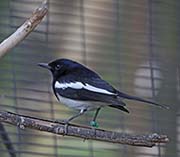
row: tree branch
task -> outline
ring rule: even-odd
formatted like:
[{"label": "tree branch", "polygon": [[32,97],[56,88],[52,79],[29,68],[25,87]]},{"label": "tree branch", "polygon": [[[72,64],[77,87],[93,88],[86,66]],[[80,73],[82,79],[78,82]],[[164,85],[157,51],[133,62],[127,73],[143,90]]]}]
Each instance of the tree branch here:
[{"label": "tree branch", "polygon": [[30,18],[27,19],[24,24],[21,25],[13,34],[3,41],[0,45],[0,58],[6,54],[7,52],[18,44],[32,31],[33,31],[36,26],[40,23],[43,18],[47,13],[48,11],[47,4],[47,0],[46,0],[40,5],[42,6],[38,7],[30,17]]},{"label": "tree branch", "polygon": [[[40,7],[38,7],[30,17],[30,18],[27,19],[23,25],[18,28],[15,32],[1,43],[0,44],[0,58],[4,56],[7,52],[18,44],[32,31],[33,31],[36,26],[42,21],[43,17],[47,14],[48,10],[47,5],[47,0],[44,0]],[[8,151],[10,156],[12,157],[16,157],[15,150],[8,135],[8,134],[5,129],[3,125],[3,124],[0,123],[0,135],[4,144],[6,147]]]},{"label": "tree branch", "polygon": [[[109,131],[105,130],[97,129],[93,129],[90,127],[71,124],[69,124],[68,127],[68,131],[66,135],[67,136],[72,136],[81,138],[108,142],[115,143],[125,144],[128,145],[137,146],[152,147],[159,143],[167,143],[169,140],[167,136],[165,135],[159,135],[155,133],[147,135],[132,135],[128,134]],[[51,120],[47,120],[23,115],[19,115],[14,113],[6,112],[2,112],[1,110],[0,115],[0,121],[3,122],[11,124],[19,127],[22,129],[29,128],[42,131],[54,133],[55,134],[64,135],[65,129],[64,123],[58,122],[58,123]]]}]

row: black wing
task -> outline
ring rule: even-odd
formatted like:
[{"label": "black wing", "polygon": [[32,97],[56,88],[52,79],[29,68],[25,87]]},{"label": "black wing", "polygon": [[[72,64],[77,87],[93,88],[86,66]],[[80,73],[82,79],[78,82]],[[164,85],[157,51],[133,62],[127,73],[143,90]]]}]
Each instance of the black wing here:
[{"label": "black wing", "polygon": [[[84,88],[78,89],[71,88],[69,87],[64,89],[62,88],[56,88],[54,84],[54,91],[56,95],[57,99],[57,93],[62,96],[68,98],[76,100],[89,101],[96,101],[114,105],[125,106],[125,105],[122,101],[122,100],[118,95],[117,91],[109,84],[105,81],[100,78],[101,77],[89,78],[83,78],[83,80],[79,78],[77,81],[77,76],[76,78],[76,82],[80,82],[84,84],[85,85],[87,84],[92,86],[106,91],[110,94],[93,91]],[[61,83],[65,83],[65,80],[62,80],[62,79],[57,82]]]},{"label": "black wing", "polygon": [[86,89],[79,89],[67,88],[65,89],[55,88],[55,94],[58,95],[58,94],[64,97],[71,99],[85,101],[96,101],[110,104],[119,105],[123,105],[124,107],[124,104],[121,99],[120,100],[118,96],[117,98],[117,95],[102,94],[100,93],[90,91]]}]

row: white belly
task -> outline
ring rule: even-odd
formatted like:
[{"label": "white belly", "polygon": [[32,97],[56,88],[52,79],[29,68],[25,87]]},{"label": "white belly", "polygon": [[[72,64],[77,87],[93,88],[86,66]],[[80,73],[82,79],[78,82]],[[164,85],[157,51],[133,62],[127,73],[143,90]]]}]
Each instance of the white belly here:
[{"label": "white belly", "polygon": [[86,101],[82,101],[74,100],[60,96],[59,94],[58,97],[61,103],[71,108],[73,108],[79,110],[83,109],[92,110],[96,109],[100,107],[102,107],[108,104],[104,103],[98,102],[93,101],[95,102]]}]

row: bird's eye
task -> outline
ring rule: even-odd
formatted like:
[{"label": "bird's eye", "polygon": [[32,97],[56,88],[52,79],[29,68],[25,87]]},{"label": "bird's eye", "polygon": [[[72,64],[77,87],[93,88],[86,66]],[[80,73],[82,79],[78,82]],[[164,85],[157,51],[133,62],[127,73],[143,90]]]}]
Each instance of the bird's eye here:
[{"label": "bird's eye", "polygon": [[60,65],[56,65],[55,68],[55,70],[60,70],[62,66]]}]

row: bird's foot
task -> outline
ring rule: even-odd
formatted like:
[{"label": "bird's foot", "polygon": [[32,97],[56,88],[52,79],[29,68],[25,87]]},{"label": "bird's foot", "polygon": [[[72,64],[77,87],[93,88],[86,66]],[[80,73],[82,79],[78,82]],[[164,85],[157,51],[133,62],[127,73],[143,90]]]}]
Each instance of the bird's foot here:
[{"label": "bird's foot", "polygon": [[98,128],[99,126],[99,124],[95,121],[90,121],[90,126],[95,127],[93,128]]},{"label": "bird's foot", "polygon": [[64,135],[67,135],[68,131],[68,129],[69,121],[67,120],[54,120],[55,123],[60,123],[60,124],[64,123]]},{"label": "bird's foot", "polygon": [[65,123],[64,128],[64,135],[67,135],[68,131],[68,128],[69,122],[70,121],[66,120],[63,122]]},{"label": "bird's foot", "polygon": [[96,130],[99,126],[99,124],[95,121],[91,120],[93,121],[90,121],[90,126],[91,126],[94,133],[93,137],[94,136],[96,136]]}]

